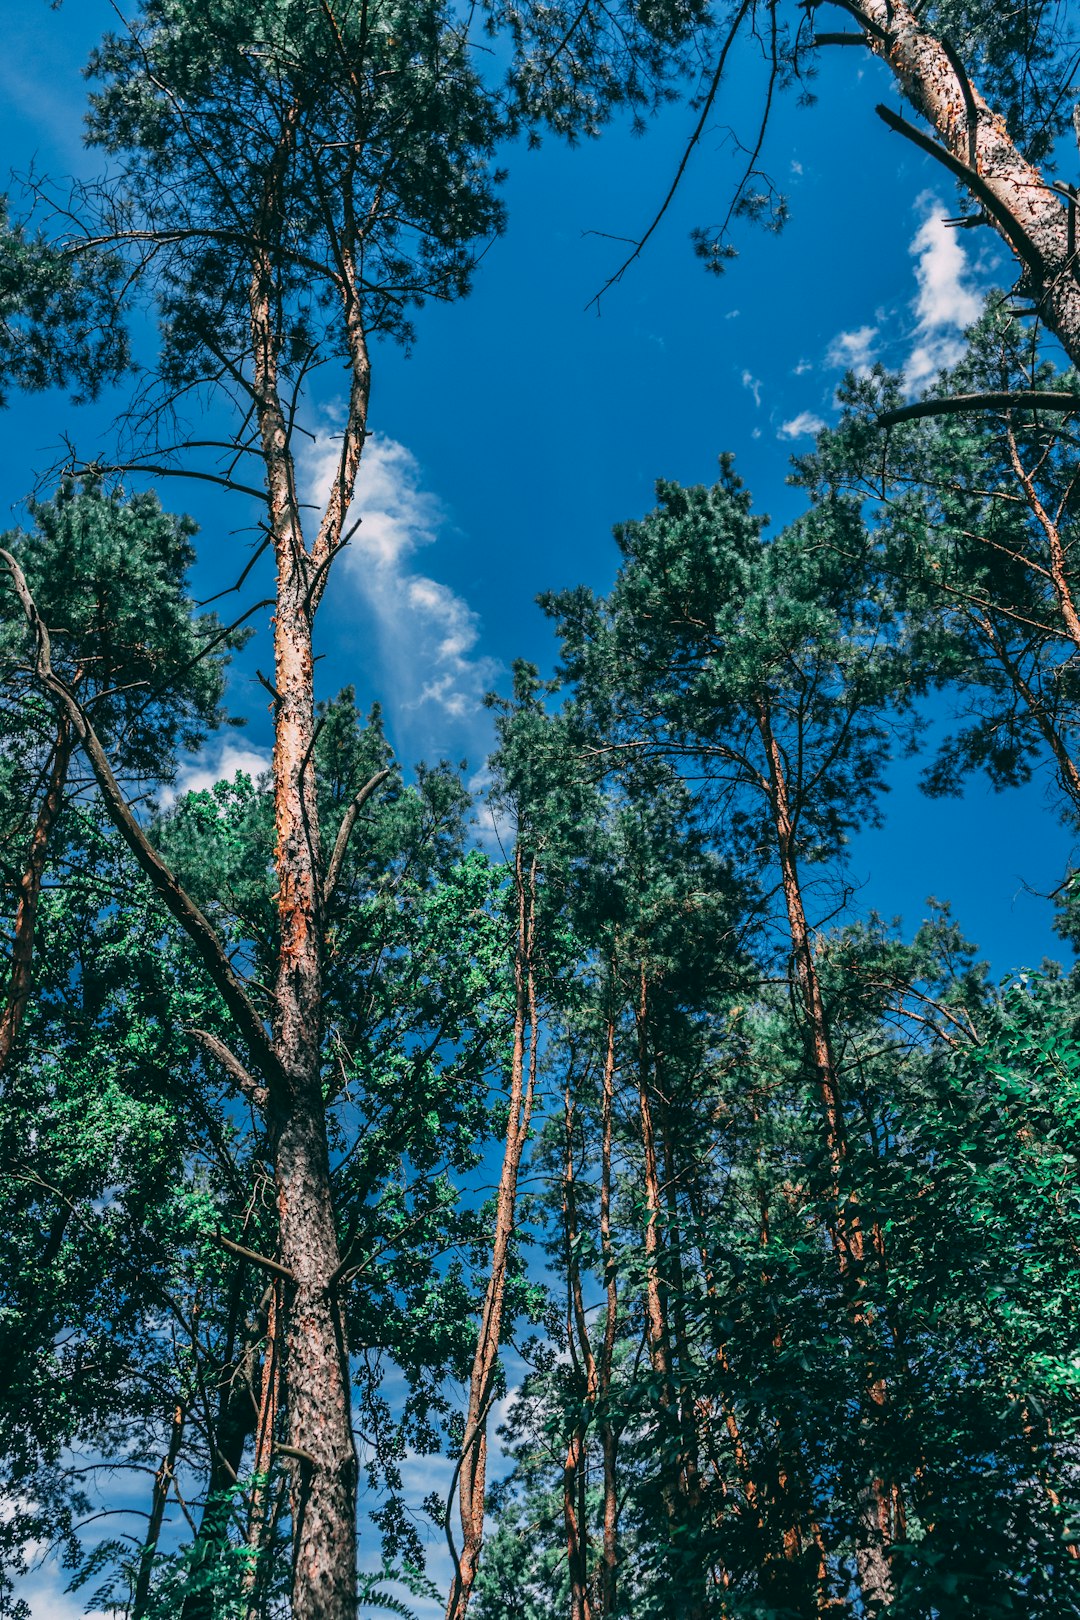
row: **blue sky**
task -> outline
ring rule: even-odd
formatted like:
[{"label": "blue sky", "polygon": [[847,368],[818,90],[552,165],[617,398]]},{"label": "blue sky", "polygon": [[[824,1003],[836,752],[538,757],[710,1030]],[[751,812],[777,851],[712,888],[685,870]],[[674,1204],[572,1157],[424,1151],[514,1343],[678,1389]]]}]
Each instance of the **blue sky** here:
[{"label": "blue sky", "polygon": [[[648,510],[656,477],[711,481],[719,452],[731,449],[760,509],[782,524],[800,509],[802,496],[785,485],[790,459],[832,415],[834,390],[845,367],[881,358],[922,382],[954,354],[958,334],[1003,261],[986,233],[949,233],[939,223],[956,205],[943,172],[883,128],[872,106],[897,99],[881,67],[857,50],[824,55],[816,108],[780,103],[767,152],[768,168],[790,198],[792,219],[780,238],[745,228],[738,258],[721,279],[706,275],[690,251],[689,230],[722,214],[737,167],[727,123],[746,136],[761,70],[749,51],[734,63],[730,94],[692,160],[686,184],[642,258],[596,307],[591,301],[621,257],[613,236],[638,236],[663,196],[694,115],[674,106],[642,140],[617,127],[575,151],[549,140],[539,152],[509,151],[509,231],[486,255],[468,301],[423,312],[412,356],[388,346],[376,353],[370,441],[358,489],[365,524],[333,577],[319,625],[324,696],[352,680],[363,703],[380,699],[402,759],[466,756],[478,770],[490,735],[481,695],[506,681],[511,660],[522,655],[550,668],[556,650],[535,594],[581,582],[606,589],[617,566],[611,524]],[[928,802],[915,791],[916,764],[898,765],[884,830],[860,834],[851,852],[857,904],[918,925],[928,893],[952,900],[960,923],[1002,974],[1060,952],[1042,893],[1059,883],[1072,844],[1044,808],[1045,784],[997,797],[975,782],[963,801]],[[113,15],[105,0],[6,0],[0,71],[0,145],[13,169],[88,170],[97,160],[81,154],[82,61]],[[0,500],[6,526],[69,430],[85,455],[106,447],[108,414],[49,397],[15,402],[4,421]],[[167,505],[190,511],[202,524],[196,594],[209,594],[241,571],[253,514],[243,501],[174,482],[162,493]],[[250,721],[184,770],[188,785],[267,759],[270,717],[253,668],[270,666],[263,618],[258,638],[237,669],[230,703]],[[310,420],[319,437],[304,472],[317,486],[335,398],[312,399]],[[62,1620],[67,1603],[51,1585],[41,1613]],[[247,600],[267,594],[256,575]]]},{"label": "blue sky", "polygon": [[[706,274],[691,252],[689,230],[722,214],[739,163],[731,134],[749,137],[762,68],[749,48],[734,64],[728,94],[692,160],[685,185],[643,256],[597,306],[591,302],[625,252],[611,236],[636,237],[654,213],[695,117],[672,106],[643,139],[618,126],[574,150],[556,141],[507,153],[509,229],[485,256],[469,300],[423,311],[411,356],[388,344],[376,352],[370,442],[358,490],[365,523],[334,577],[318,625],[325,692],[353,680],[363,702],[380,698],[403,760],[447,754],[480,766],[490,732],[479,700],[520,655],[550,667],[555,649],[535,594],[581,582],[605,589],[617,564],[611,524],[648,510],[656,477],[711,481],[719,451],[731,450],[759,508],[781,524],[801,508],[801,494],[785,486],[791,453],[809,447],[815,424],[832,419],[834,390],[845,366],[880,358],[921,382],[954,353],[958,334],[986,287],[1009,270],[990,233],[950,232],[939,223],[956,205],[944,172],[881,125],[873,103],[898,100],[882,66],[860,50],[824,52],[814,108],[781,99],[764,160],[790,201],[792,219],[780,237],[744,227],[738,257],[720,279]],[[928,892],[953,899],[962,923],[1004,973],[1060,949],[1049,929],[1049,908],[1026,890],[1055,887],[1071,846],[1042,810],[1043,787],[996,797],[974,783],[963,803],[930,804],[914,791],[915,766],[898,767],[886,832],[857,840],[852,861],[865,903],[916,924]],[[0,138],[13,168],[92,172],[98,157],[80,152],[84,59],[114,15],[106,0],[8,2],[0,70]],[[50,397],[19,401],[6,417],[0,503],[17,522],[19,501],[56,457],[60,432],[71,431],[84,455],[108,448],[108,413]],[[162,491],[167,504],[193,512],[202,525],[197,593],[207,594],[240,573],[253,513],[242,500],[175,480]],[[269,667],[265,623],[237,672],[231,705],[250,719],[244,731],[219,740],[186,780],[266,756],[269,718],[253,667]],[[329,391],[311,401],[311,425],[322,432],[305,469],[314,486],[332,444],[325,430],[337,402]],[[250,601],[267,594],[253,574]]]}]

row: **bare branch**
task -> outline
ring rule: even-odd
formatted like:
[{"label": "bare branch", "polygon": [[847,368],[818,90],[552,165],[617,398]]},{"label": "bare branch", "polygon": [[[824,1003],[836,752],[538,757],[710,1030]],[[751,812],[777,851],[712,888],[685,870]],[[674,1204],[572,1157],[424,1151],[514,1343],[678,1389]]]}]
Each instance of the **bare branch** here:
[{"label": "bare branch", "polygon": [[1038,391],[1025,389],[966,394],[937,399],[928,399],[880,413],[876,418],[878,426],[889,427],[907,421],[936,416],[990,410],[1044,410],[1069,414],[1080,412],[1080,395],[1059,391]]},{"label": "bare branch", "polygon": [[260,1267],[295,1286],[297,1281],[292,1271],[281,1263],[264,1256],[235,1242],[221,1233],[214,1233],[214,1240],[227,1251]]},{"label": "bare branch", "polygon": [[187,1030],[221,1065],[229,1074],[246,1097],[261,1111],[265,1111],[268,1101],[268,1089],[257,1082],[227,1045],[211,1032],[190,1025]]},{"label": "bare branch", "polygon": [[381,784],[393,773],[388,767],[378,772],[361,788],[347,808],[338,832],[324,882],[324,902],[329,900],[336,886],[352,831],[361,810]]},{"label": "bare branch", "polygon": [[607,280],[588,306],[598,305],[605,292],[620,280],[630,266],[642,253],[647,243],[662,221],[680,185],[691,156],[704,131],[719,89],[728,56],[742,23],[753,5],[753,0],[743,0],[728,31],[704,99],[699,119],[689,138],[670,188],[648,227],[624,262]]}]

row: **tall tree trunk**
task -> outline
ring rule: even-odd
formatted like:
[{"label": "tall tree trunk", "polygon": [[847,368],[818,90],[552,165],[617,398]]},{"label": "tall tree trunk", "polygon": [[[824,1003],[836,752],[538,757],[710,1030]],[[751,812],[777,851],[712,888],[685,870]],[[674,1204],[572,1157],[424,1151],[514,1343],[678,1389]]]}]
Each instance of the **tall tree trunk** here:
[{"label": "tall tree trunk", "polygon": [[276,846],[280,956],[274,996],[274,1043],[282,1074],[269,1099],[282,1262],[291,1275],[284,1304],[290,1454],[293,1460],[292,1508],[294,1565],[292,1601],[294,1620],[354,1620],[356,1605],[356,1500],[358,1468],[352,1425],[348,1351],[342,1309],[333,1285],[340,1265],[330,1170],[321,1069],[321,911],[318,820],[313,758],[314,713],[309,593],[312,582],[308,556],[287,533],[278,543],[278,602],[275,623],[277,718],[274,753]]},{"label": "tall tree trunk", "polygon": [[251,1319],[241,1326],[246,1265],[239,1264],[231,1291],[224,1361],[214,1372],[214,1387],[217,1391],[217,1411],[210,1439],[210,1462],[204,1506],[192,1552],[191,1571],[196,1578],[188,1582],[179,1620],[212,1620],[214,1603],[212,1587],[206,1577],[229,1544],[229,1532],[232,1515],[231,1495],[242,1472],[244,1453],[255,1426],[254,1376],[258,1343],[264,1335],[272,1290],[267,1289]]},{"label": "tall tree trunk", "polygon": [[514,1228],[519,1171],[530,1120],[536,1073],[538,1041],[534,961],[537,858],[531,858],[527,880],[520,843],[515,852],[514,869],[518,917],[514,964],[515,1008],[512,1048],[510,1102],[497,1200],[491,1266],[479,1326],[471,1374],[459,1476],[459,1507],[463,1540],[447,1600],[446,1620],[464,1620],[476,1576],[482,1543],[486,1495],[487,1420],[500,1342],[507,1271]]},{"label": "tall tree trunk", "polygon": [[168,1498],[180,1449],[186,1413],[183,1404],[178,1402],[174,1410],[167,1452],[155,1474],[151,1508],[146,1536],[141,1553],[129,1620],[144,1620],[149,1601],[152,1571]]},{"label": "tall tree trunk", "polygon": [[[824,1138],[830,1171],[834,1242],[840,1273],[850,1292],[853,1324],[860,1338],[867,1338],[871,1323],[864,1296],[866,1248],[861,1220],[853,1201],[843,1199],[842,1171],[848,1150],[841,1090],[832,1050],[821,986],[805,911],[797,863],[795,827],[782,751],[773,732],[767,695],[760,695],[756,720],[767,759],[769,794],[796,975],[802,997],[810,1048],[821,1100]],[[893,1587],[890,1566],[892,1492],[872,1462],[859,1508],[856,1555],[860,1587],[869,1615],[875,1615],[891,1601]],[[879,1432],[886,1403],[885,1381],[871,1367],[867,1382],[872,1441]],[[880,1261],[880,1232],[875,1223],[871,1232],[871,1252]]]},{"label": "tall tree trunk", "polygon": [[[610,1413],[610,1399],[618,1314],[618,1292],[611,1220],[612,1186],[612,1149],[616,1055],[615,1041],[616,1021],[613,1007],[607,1021],[601,1104],[601,1160],[600,1219],[601,1252],[606,1296],[604,1326],[598,1366],[598,1399],[601,1410],[601,1441],[603,1457],[603,1549],[600,1586],[601,1614],[608,1620],[616,1613],[618,1577],[618,1509],[617,1476],[618,1435]],[[615,964],[613,959],[611,971],[612,992],[615,984]]]},{"label": "tall tree trunk", "polygon": [[763,695],[758,705],[757,722],[768,765],[770,802],[797,981],[802,998],[811,1053],[821,1101],[825,1144],[830,1170],[832,1199],[837,1209],[835,1236],[841,1263],[845,1268],[861,1256],[862,1244],[857,1224],[852,1230],[839,1211],[841,1172],[847,1150],[846,1131],[840,1089],[828,1031],[825,1008],[801,891],[796,854],[795,830],[781,750],[773,732],[768,701]]},{"label": "tall tree trunk", "polygon": [[586,1511],[587,1428],[595,1411],[599,1388],[599,1371],[593,1351],[585,1310],[579,1260],[579,1233],[575,1178],[574,1137],[575,1107],[569,1079],[564,1094],[565,1153],[563,1199],[564,1262],[567,1274],[567,1340],[572,1363],[579,1382],[582,1413],[576,1421],[568,1445],[563,1474],[563,1500],[570,1589],[570,1620],[594,1620],[588,1585],[588,1537]]},{"label": "tall tree trunk", "polygon": [[[685,1440],[674,1381],[667,1267],[668,1255],[659,1229],[667,1206],[660,1178],[658,1143],[653,1111],[648,1034],[648,982],[644,961],[640,964],[637,1011],[639,1116],[643,1151],[647,1219],[644,1238],[646,1265],[646,1332],[651,1363],[660,1388],[659,1405],[662,1426],[674,1425],[679,1434],[679,1455],[674,1469],[664,1460],[661,1465],[661,1494],[673,1539],[680,1551],[688,1547],[693,1517],[688,1495],[683,1453]],[[701,1596],[694,1591],[679,1613],[695,1620],[702,1613]],[[681,1585],[669,1595],[671,1603],[686,1598]],[[662,1445],[666,1460],[668,1434],[664,1433]]]},{"label": "tall tree trunk", "polygon": [[74,741],[73,729],[69,715],[61,709],[57,716],[57,730],[49,765],[46,789],[36,820],[19,885],[7,998],[0,1017],[0,1075],[6,1066],[23,1018],[30,990],[36,920],[50,836],[60,812]]},{"label": "tall tree trunk", "polygon": [[351,496],[366,424],[368,373],[358,299],[345,263],[343,294],[352,355],[350,410],[339,470],[315,545],[310,552],[304,542],[287,419],[278,387],[278,289],[271,245],[284,228],[282,193],[284,172],[296,139],[301,107],[294,100],[284,116],[277,150],[267,172],[261,210],[263,242],[254,257],[249,295],[254,404],[265,474],[269,520],[277,571],[274,628],[275,737],[273,755],[275,842],[279,959],[274,987],[272,1036],[277,1067],[270,1086],[268,1118],[274,1162],[281,1262],[292,1276],[283,1299],[293,1547],[292,1620],[356,1620],[356,1525],[358,1465],[352,1424],[349,1358],[344,1318],[334,1285],[340,1266],[322,1084],[322,866],[314,755],[313,621]]}]

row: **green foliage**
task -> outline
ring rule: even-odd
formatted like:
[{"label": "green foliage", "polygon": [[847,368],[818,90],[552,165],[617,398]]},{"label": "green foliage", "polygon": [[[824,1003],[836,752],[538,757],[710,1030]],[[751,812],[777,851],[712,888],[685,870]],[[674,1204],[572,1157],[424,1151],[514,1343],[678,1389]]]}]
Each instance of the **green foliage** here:
[{"label": "green foliage", "polygon": [[7,405],[9,388],[38,391],[57,386],[71,387],[80,398],[93,397],[105,383],[116,380],[130,364],[126,336],[114,319],[114,303],[119,289],[121,266],[116,254],[98,249],[76,258],[63,252],[22,224],[10,222],[8,199],[0,196],[0,407]]},{"label": "green foliage", "polygon": [[[186,576],[194,560],[192,520],[164,513],[155,494],[138,494],[126,499],[92,484],[66,483],[51,500],[32,504],[33,530],[12,532],[1,537],[22,568],[39,613],[50,632],[53,667],[84,704],[122,772],[160,782],[171,781],[178,749],[194,750],[224,717],[221,705],[228,654],[246,638],[236,631],[223,632],[215,615],[196,616],[185,592]],[[25,676],[32,641],[6,571],[0,589],[4,620],[0,630],[0,671],[7,699],[40,711],[40,701]]]},{"label": "green foliage", "polygon": [[[499,127],[498,105],[469,66],[463,34],[449,9],[411,0],[333,11],[310,0],[216,0],[210,7],[185,0],[146,0],[128,33],[107,37],[91,61],[90,141],[124,162],[105,224],[163,233],[166,250],[145,261],[138,236],[129,246],[140,270],[153,271],[152,292],[160,306],[164,343],[159,374],[169,387],[219,376],[220,357],[246,354],[250,340],[246,294],[253,253],[266,230],[273,234],[274,298],[281,320],[278,361],[284,375],[301,376],[323,344],[345,351],[339,248],[363,221],[363,239],[348,250],[363,255],[361,319],[366,330],[410,336],[409,311],[427,297],[459,297],[469,285],[474,241],[501,228],[488,162]],[[266,200],[271,173],[280,187],[271,223]]]}]

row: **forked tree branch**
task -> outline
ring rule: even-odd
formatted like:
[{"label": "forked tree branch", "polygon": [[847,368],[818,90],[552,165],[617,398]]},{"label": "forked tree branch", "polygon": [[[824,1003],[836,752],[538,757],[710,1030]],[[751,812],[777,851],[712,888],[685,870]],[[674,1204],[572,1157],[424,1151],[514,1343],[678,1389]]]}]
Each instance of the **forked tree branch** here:
[{"label": "forked tree branch", "polygon": [[34,674],[71,721],[72,729],[92,769],[110,819],[165,906],[186,933],[268,1081],[280,1077],[280,1065],[262,1019],[232,967],[223,944],[215,929],[147,838],[120,787],[89,716],[68,685],[52,670],[50,634],[37,608],[19,564],[12,554],[0,547],[0,560],[6,567],[36,643]]}]

